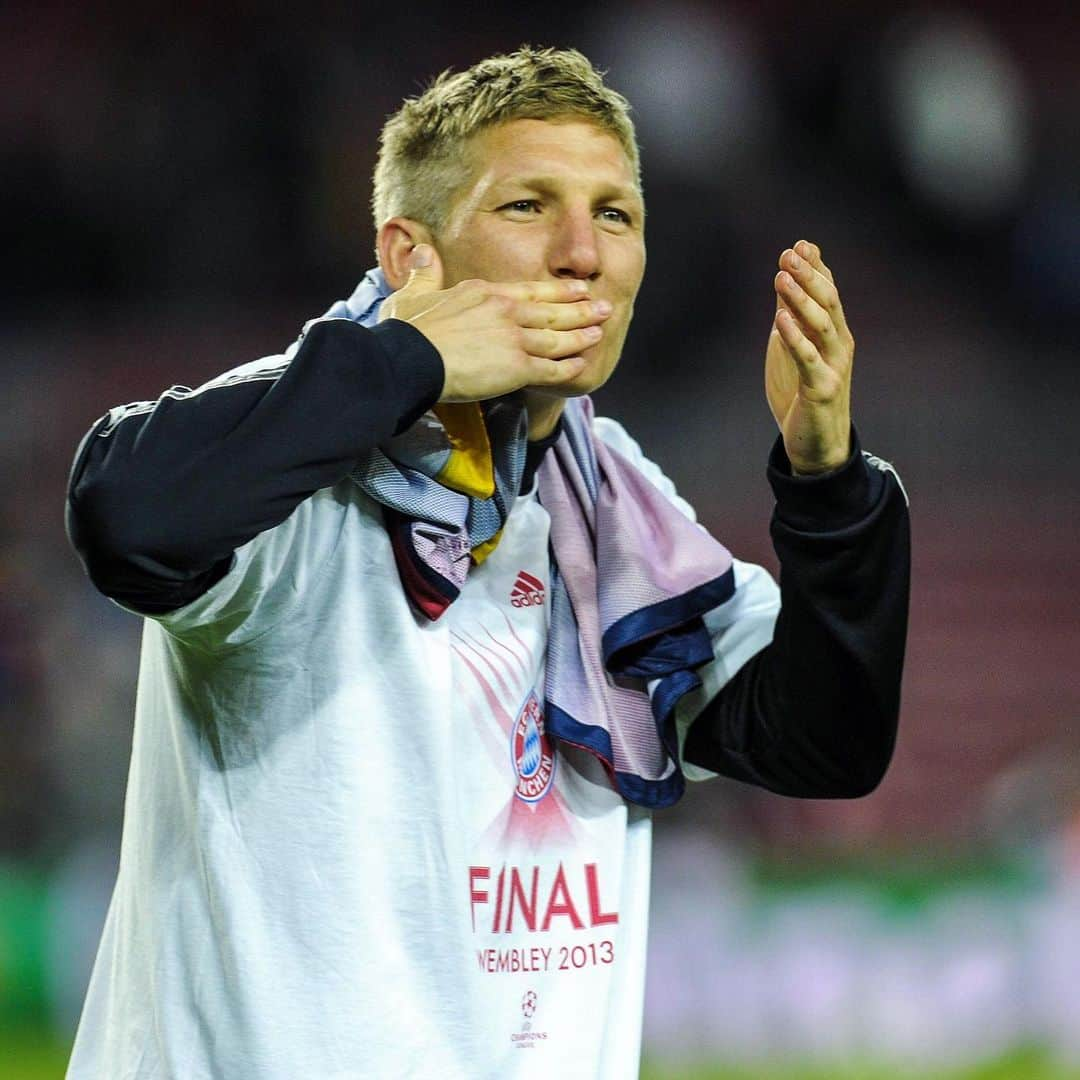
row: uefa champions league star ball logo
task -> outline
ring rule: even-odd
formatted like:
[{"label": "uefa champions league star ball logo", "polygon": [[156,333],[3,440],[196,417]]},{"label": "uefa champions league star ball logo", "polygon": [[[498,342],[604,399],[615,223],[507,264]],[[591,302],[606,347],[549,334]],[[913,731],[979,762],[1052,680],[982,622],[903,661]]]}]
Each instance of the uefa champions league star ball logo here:
[{"label": "uefa champions league star ball logo", "polygon": [[543,798],[551,788],[555,770],[555,756],[549,739],[545,732],[542,712],[535,692],[530,692],[511,730],[511,756],[516,775],[515,794],[524,801],[534,803]]},{"label": "uefa champions league star ball logo", "polygon": [[521,1000],[520,1007],[523,1018],[520,1029],[510,1035],[511,1042],[517,1049],[532,1049],[548,1040],[550,1034],[546,1031],[533,1031],[533,1017],[537,1014],[538,1004],[538,996],[534,990],[527,990]]}]

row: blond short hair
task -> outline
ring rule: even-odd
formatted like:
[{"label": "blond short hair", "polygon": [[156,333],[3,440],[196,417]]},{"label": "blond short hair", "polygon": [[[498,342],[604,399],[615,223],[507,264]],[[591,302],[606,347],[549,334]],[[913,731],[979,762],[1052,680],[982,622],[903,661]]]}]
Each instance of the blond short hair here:
[{"label": "blond short hair", "polygon": [[469,181],[471,165],[466,143],[480,131],[495,124],[518,119],[584,119],[617,138],[626,153],[640,189],[640,161],[628,100],[603,83],[602,75],[580,51],[522,46],[513,53],[490,57],[459,73],[444,70],[418,97],[407,99],[387,121],[380,136],[380,149],[374,175],[372,206],[376,229],[392,217],[401,216],[419,221],[437,235],[445,224],[455,194]]}]

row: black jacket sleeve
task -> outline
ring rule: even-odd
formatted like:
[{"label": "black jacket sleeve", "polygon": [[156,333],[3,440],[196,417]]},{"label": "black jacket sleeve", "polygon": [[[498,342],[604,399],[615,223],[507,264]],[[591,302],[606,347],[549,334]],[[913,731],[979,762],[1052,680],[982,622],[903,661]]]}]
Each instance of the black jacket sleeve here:
[{"label": "black jacket sleeve", "polygon": [[910,545],[907,499],[894,472],[880,461],[864,457],[853,434],[854,452],[842,469],[819,477],[794,477],[779,439],[770,457],[768,473],[777,501],[770,532],[780,563],[781,606],[772,643],[749,660],[691,724],[683,747],[685,761],[784,795],[819,798],[849,798],[868,794],[881,782],[895,744],[908,609]]},{"label": "black jacket sleeve", "polygon": [[408,323],[390,319],[370,330],[342,318],[312,323],[290,362],[237,369],[197,392],[174,388],[157,401],[112,410],[90,430],[79,448],[70,478],[67,508],[67,531],[93,582],[103,593],[136,610],[153,615],[177,609],[201,595],[227,572],[235,550],[263,531],[282,523],[307,496],[344,478],[360,455],[391,435],[403,431],[439,398],[444,378],[442,359],[427,339]]}]

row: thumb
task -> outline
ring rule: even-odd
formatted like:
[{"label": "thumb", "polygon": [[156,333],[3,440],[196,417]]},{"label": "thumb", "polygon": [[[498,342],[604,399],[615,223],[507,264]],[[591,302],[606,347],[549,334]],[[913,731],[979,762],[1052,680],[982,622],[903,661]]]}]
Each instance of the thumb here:
[{"label": "thumb", "polygon": [[409,255],[408,264],[410,268],[410,274],[404,288],[416,293],[439,291],[442,287],[442,268],[436,250],[431,244],[416,244]]}]

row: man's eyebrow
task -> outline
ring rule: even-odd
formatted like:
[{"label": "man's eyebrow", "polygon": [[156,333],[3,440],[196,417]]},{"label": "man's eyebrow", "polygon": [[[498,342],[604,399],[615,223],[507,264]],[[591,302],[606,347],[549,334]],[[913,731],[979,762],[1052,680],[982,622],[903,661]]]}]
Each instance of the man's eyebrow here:
[{"label": "man's eyebrow", "polygon": [[[497,189],[508,187],[522,187],[547,195],[558,194],[566,183],[565,179],[540,175],[536,176],[521,176],[511,175],[496,180],[492,187]],[[614,201],[643,202],[641,194],[632,186],[614,183],[605,183],[598,191],[596,198],[597,202]]]}]

